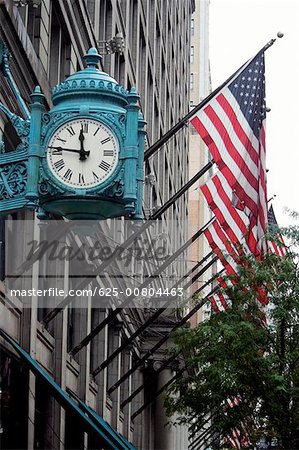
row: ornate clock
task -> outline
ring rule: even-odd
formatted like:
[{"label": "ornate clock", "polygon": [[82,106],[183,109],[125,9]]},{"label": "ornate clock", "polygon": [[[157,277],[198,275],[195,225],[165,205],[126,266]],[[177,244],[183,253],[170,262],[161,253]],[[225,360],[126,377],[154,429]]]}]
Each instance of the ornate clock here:
[{"label": "ornate clock", "polygon": [[92,47],[84,57],[86,68],[73,74],[64,81],[54,87],[52,98],[53,107],[46,113],[44,106],[44,97],[39,86],[34,89],[30,113],[26,121],[5,110],[22,140],[18,150],[0,156],[0,165],[3,181],[2,186],[0,181],[0,197],[2,204],[0,211],[12,211],[26,207],[38,211],[40,218],[47,218],[53,214],[63,216],[69,219],[103,219],[113,217],[128,216],[142,219],[143,163],[145,133],[144,128],[145,124],[138,105],[139,97],[134,87],[129,92],[121,86],[108,74],[99,70],[97,66],[101,58],[96,49]]},{"label": "ornate clock", "polygon": [[[97,68],[100,58],[95,48],[90,50],[85,56],[86,68],[70,76],[53,90],[53,108],[47,113],[42,115],[41,139],[42,157],[38,187],[39,210],[64,216],[70,219],[108,218],[109,217],[130,216],[138,218],[142,216],[143,159],[144,143],[144,124],[138,104],[139,97],[133,87],[129,93],[111,77]],[[34,203],[34,193],[30,192],[27,197]]]},{"label": "ornate clock", "polygon": [[83,189],[94,188],[100,185],[114,174],[119,160],[119,154],[120,148],[118,140],[114,133],[104,124],[100,121],[88,118],[71,120],[60,126],[51,137],[47,146],[47,161],[49,169],[55,178],[69,187]]}]

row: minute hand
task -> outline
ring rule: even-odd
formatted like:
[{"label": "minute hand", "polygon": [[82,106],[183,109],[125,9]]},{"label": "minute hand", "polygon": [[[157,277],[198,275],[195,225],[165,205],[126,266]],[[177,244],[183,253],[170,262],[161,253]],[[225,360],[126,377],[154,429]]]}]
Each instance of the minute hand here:
[{"label": "minute hand", "polygon": [[[81,150],[72,149],[68,148],[64,148],[59,146],[50,146],[47,148],[54,150],[55,150],[60,153],[63,151],[66,151],[76,153],[81,153]],[[87,151],[85,152],[86,156],[89,156],[90,152],[91,151]],[[54,154],[57,152],[53,153]]]},{"label": "minute hand", "polygon": [[88,156],[90,152],[86,152],[84,148],[84,142],[85,138],[84,136],[83,129],[82,127],[79,134],[80,148],[80,152],[79,160],[84,161],[85,161],[87,156]]}]

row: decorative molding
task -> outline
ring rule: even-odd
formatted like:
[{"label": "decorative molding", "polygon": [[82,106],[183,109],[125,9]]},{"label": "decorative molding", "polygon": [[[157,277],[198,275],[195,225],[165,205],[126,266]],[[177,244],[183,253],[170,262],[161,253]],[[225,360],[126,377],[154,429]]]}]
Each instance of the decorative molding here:
[{"label": "decorative molding", "polygon": [[62,83],[55,86],[53,90],[53,97],[54,97],[63,92],[69,92],[73,91],[77,94],[79,89],[85,91],[92,90],[90,91],[96,90],[100,92],[108,92],[110,96],[112,91],[119,95],[123,97],[128,95],[128,91],[119,84],[104,80],[97,81],[93,79],[87,80],[82,79],[77,81],[75,80],[71,81],[66,81]]},{"label": "decorative molding", "polygon": [[24,161],[22,162],[13,163],[0,167],[0,200],[8,199],[25,195],[27,179],[27,165]]},{"label": "decorative molding", "polygon": [[[81,118],[82,116],[79,111],[79,106],[78,110],[68,111],[56,111],[43,114],[42,119],[42,125],[41,142],[43,146],[46,141],[55,131],[60,125],[66,122],[75,118]],[[125,115],[121,113],[106,112],[100,111],[102,112],[96,111],[98,112],[89,112],[83,115],[87,117],[99,120],[111,127],[116,131],[121,141],[125,139],[126,135],[125,128]]]},{"label": "decorative molding", "polygon": [[109,187],[100,192],[100,194],[109,197],[115,197],[120,198],[123,196],[124,192],[124,181],[122,175],[124,171],[124,169],[122,169],[120,174],[117,179],[113,181]]},{"label": "decorative molding", "polygon": [[0,205],[0,213],[5,214],[6,214],[13,211],[24,208],[26,206],[27,202],[28,201],[24,198],[26,197],[21,197],[17,198],[1,200]]},{"label": "decorative molding", "polygon": [[15,162],[24,161],[28,159],[28,154],[27,149],[24,148],[13,152],[12,152],[0,154],[0,166],[11,163]]},{"label": "decorative molding", "polygon": [[15,114],[10,111],[6,106],[1,103],[0,104],[0,111],[1,111],[8,117],[20,138],[26,137],[29,135],[30,127],[30,122],[29,120],[25,120],[21,118]]},{"label": "decorative molding", "polygon": [[47,178],[43,176],[41,176],[38,189],[39,193],[39,195],[43,198],[59,196],[64,194],[66,192],[62,189],[60,189],[49,182]]}]

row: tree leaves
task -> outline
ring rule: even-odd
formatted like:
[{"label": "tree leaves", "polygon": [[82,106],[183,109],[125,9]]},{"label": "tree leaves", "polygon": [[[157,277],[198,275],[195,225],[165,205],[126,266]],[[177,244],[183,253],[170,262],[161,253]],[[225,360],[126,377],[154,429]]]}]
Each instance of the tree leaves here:
[{"label": "tree leaves", "polygon": [[[299,442],[299,279],[298,257],[291,246],[287,255],[283,258],[273,254],[266,255],[262,261],[249,256],[244,260],[234,284],[223,290],[232,302],[231,308],[221,313],[213,314],[209,320],[201,323],[195,328],[186,328],[179,331],[175,337],[176,351],[180,351],[186,358],[187,372],[169,387],[165,404],[169,414],[179,413],[179,421],[188,423],[193,430],[200,429],[204,420],[209,418],[213,428],[223,436],[235,429],[244,432],[244,422],[253,444],[263,435],[278,438],[280,448],[298,448]],[[260,289],[266,291],[271,304],[267,309],[267,326],[264,325],[260,302]],[[294,226],[285,233],[292,238],[292,244],[299,245],[299,231]],[[237,398],[241,400],[232,408],[227,407],[227,399],[233,400]]]}]

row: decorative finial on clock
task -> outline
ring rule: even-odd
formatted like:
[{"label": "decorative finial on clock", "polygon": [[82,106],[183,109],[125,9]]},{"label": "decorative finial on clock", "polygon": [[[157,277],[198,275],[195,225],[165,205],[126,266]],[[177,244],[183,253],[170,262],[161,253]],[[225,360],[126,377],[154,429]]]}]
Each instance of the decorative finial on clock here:
[{"label": "decorative finial on clock", "polygon": [[84,59],[87,66],[87,68],[93,68],[95,69],[97,65],[100,61],[102,58],[102,57],[98,52],[96,48],[93,47],[88,50],[87,54],[83,56],[83,60]]}]

